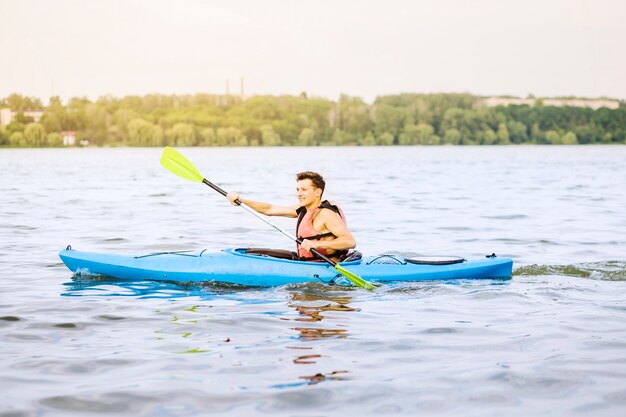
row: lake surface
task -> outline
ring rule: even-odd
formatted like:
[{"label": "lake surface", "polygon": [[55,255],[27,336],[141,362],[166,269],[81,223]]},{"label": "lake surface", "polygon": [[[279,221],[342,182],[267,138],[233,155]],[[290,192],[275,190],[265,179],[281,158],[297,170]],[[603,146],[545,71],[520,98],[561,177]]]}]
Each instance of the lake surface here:
[{"label": "lake surface", "polygon": [[[510,281],[430,282],[386,285],[374,292],[317,284],[264,289],[227,287],[211,284],[190,287],[161,283],[73,277],[56,253],[70,243],[74,249],[129,254],[191,249],[217,250],[234,246],[293,247],[287,239],[207,187],[177,178],[159,166],[160,149],[0,149],[0,416],[130,416],[272,415],[287,416],[393,415],[524,416],[626,416],[626,146],[508,147],[281,148],[181,149],[208,179],[247,198],[295,205],[295,172],[319,170],[329,182],[325,196],[342,204],[360,251],[367,255],[390,253],[481,257],[493,253],[514,259],[514,276]],[[294,220],[277,218],[275,223],[293,231]]]}]

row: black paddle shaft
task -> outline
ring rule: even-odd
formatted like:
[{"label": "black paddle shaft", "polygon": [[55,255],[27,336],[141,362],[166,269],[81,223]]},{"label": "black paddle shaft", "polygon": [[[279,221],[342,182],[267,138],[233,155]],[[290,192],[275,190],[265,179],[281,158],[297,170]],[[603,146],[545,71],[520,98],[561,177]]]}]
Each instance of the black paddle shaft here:
[{"label": "black paddle shaft", "polygon": [[[322,254],[315,249],[311,248],[310,252],[319,258],[330,264],[334,267],[337,263],[326,256]],[[214,190],[226,197],[228,193],[220,187],[216,185],[204,178],[202,182]],[[297,238],[295,243],[302,244],[302,238]],[[242,204],[242,202],[238,200],[235,200],[235,203]]]},{"label": "black paddle shaft", "polygon": [[227,192],[218,186],[212,183],[206,179],[205,178],[201,181],[205,184],[221,194],[225,197],[227,196]]}]

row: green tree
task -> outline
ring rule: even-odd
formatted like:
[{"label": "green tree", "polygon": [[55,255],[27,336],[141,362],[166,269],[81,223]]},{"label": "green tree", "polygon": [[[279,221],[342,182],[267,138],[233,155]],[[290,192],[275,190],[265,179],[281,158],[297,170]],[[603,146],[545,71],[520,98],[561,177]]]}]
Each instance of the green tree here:
[{"label": "green tree", "polygon": [[262,136],[262,141],[264,146],[278,146],[281,144],[281,140],[280,135],[276,133],[271,125],[266,124],[260,127],[261,132]]},{"label": "green tree", "polygon": [[408,110],[411,115],[413,120],[418,123],[432,124],[435,118],[435,113],[430,107],[428,99],[424,97],[415,97],[408,105]]},{"label": "green tree", "polygon": [[510,121],[507,125],[507,129],[509,134],[510,142],[517,144],[527,142],[528,138],[526,125],[520,122],[512,120],[514,121]]},{"label": "green tree", "polygon": [[217,144],[217,139],[215,131],[213,128],[208,127],[203,129],[200,132],[200,140],[199,145],[204,146],[216,146]]},{"label": "green tree", "polygon": [[358,135],[364,134],[371,129],[372,125],[369,106],[360,98],[341,95],[337,107],[338,122],[337,127],[343,131]]},{"label": "green tree", "polygon": [[434,127],[427,123],[419,123],[416,128],[417,132],[418,142],[419,144],[428,145],[434,145],[439,144],[439,137],[434,134]]},{"label": "green tree", "polygon": [[53,132],[48,134],[47,139],[48,145],[52,147],[59,147],[63,146],[63,138],[61,134],[57,132]]},{"label": "green tree", "polygon": [[548,130],[550,131],[546,132],[545,137],[546,139],[549,144],[561,144],[562,142],[560,136],[557,131],[552,130]]},{"label": "green tree", "polygon": [[399,142],[398,140],[399,145],[406,146],[416,145],[420,143],[419,132],[417,126],[413,124],[410,124],[405,126],[402,132],[399,137]]},{"label": "green tree", "polygon": [[[602,129],[598,128],[595,124],[578,124],[580,125],[573,126],[574,130],[569,132],[575,133],[577,139],[576,143],[587,144],[601,142],[603,134]],[[565,140],[565,136],[563,139]]]},{"label": "green tree", "polygon": [[394,140],[394,136],[390,133],[389,132],[385,132],[381,134],[381,135],[377,137],[377,142],[376,140],[377,145],[388,146],[393,145]]},{"label": "green tree", "polygon": [[33,123],[28,125],[24,131],[24,137],[26,146],[43,147],[47,145],[47,135],[45,129],[41,124],[37,123]]},{"label": "green tree", "polygon": [[495,124],[495,117],[491,112],[485,111],[478,111],[453,107],[445,111],[441,125],[444,132],[454,128],[459,132],[461,138],[459,144],[473,144],[480,142],[482,132],[490,127],[490,124]]},{"label": "green tree", "polygon": [[[111,128],[114,127],[114,131],[116,134],[115,140],[122,142],[128,139],[128,127],[131,121],[140,118],[139,114],[132,110],[124,108],[119,108],[112,116],[112,124],[109,126],[107,134],[111,134]],[[76,118],[69,113],[63,124],[64,130],[78,130]]]},{"label": "green tree", "polygon": [[176,146],[196,146],[196,138],[195,131],[192,125],[184,123],[176,123],[169,131],[166,135],[169,143],[171,143]]},{"label": "green tree", "polygon": [[391,134],[393,139],[391,145],[398,138],[405,125],[412,124],[407,108],[397,107],[382,103],[383,104],[375,104],[373,113],[375,125],[375,131],[378,136],[380,144],[380,138],[383,137],[387,138],[387,134]]},{"label": "green tree", "polygon": [[229,130],[226,128],[218,128],[216,131],[216,145],[221,147],[228,146],[230,141],[229,134]]},{"label": "green tree", "polygon": [[[86,103],[82,110],[82,116],[84,119],[84,124],[81,130],[81,136],[89,140],[92,144],[100,146],[106,143],[108,131],[107,121],[109,118],[107,112],[99,106],[91,103]],[[149,144],[140,146],[159,146],[158,140],[154,145]]]},{"label": "green tree", "polygon": [[578,142],[576,134],[570,131],[565,134],[562,138],[562,144],[569,145],[579,144],[578,143]]},{"label": "green tree", "polygon": [[352,135],[349,133],[340,129],[335,129],[331,141],[326,141],[321,143],[322,146],[339,146],[356,144],[356,140],[354,140]]},{"label": "green tree", "polygon": [[216,139],[218,146],[247,146],[247,137],[242,133],[240,129],[231,126],[227,128],[218,128],[216,133]]},{"label": "green tree", "polygon": [[[164,144],[163,139],[163,131],[161,127],[153,124],[142,119],[134,119],[128,124],[129,144],[131,146],[147,147],[154,146],[161,146]],[[179,146],[192,146],[190,145],[180,144]],[[173,131],[171,135],[176,135]],[[174,140],[178,140],[177,136]]]},{"label": "green tree", "polygon": [[17,146],[22,147],[27,146],[27,142],[26,141],[23,133],[18,131],[15,131],[10,135],[9,140],[9,144],[12,146]]},{"label": "green tree", "polygon": [[498,127],[497,135],[499,144],[510,144],[510,138],[508,129],[506,124],[504,123],[500,123]]},{"label": "green tree", "polygon": [[544,132],[540,128],[538,123],[534,123],[531,128],[531,134],[530,138],[533,142],[538,143],[545,143],[545,136]]},{"label": "green tree", "polygon": [[229,128],[232,133],[231,132],[231,137],[233,137],[232,143],[232,147],[233,146],[241,147],[248,146],[248,141],[246,136],[240,130],[233,127]]},{"label": "green tree", "polygon": [[64,130],[69,130],[74,128],[74,126],[64,126],[64,123],[67,123],[68,119],[67,110],[63,105],[60,98],[58,96],[50,97],[49,105],[45,110],[41,120],[41,122],[47,132],[60,132]]},{"label": "green tree", "polygon": [[492,129],[488,128],[482,132],[482,135],[480,144],[487,145],[491,145],[497,142],[498,138],[496,134]]},{"label": "green tree", "polygon": [[62,131],[61,121],[57,115],[53,113],[46,111],[41,119],[41,123],[44,127],[47,132],[58,132]]},{"label": "green tree", "polygon": [[297,146],[310,146],[315,145],[315,136],[316,136],[315,132],[312,128],[306,127],[304,128],[303,128],[298,137],[298,139],[296,143]]},{"label": "green tree", "polygon": [[365,136],[363,136],[359,137],[359,139],[357,143],[359,146],[375,146],[376,144],[376,140],[374,136],[370,130]]},{"label": "green tree", "polygon": [[24,130],[26,126],[18,120],[14,118],[9,124],[5,126],[4,130],[6,135],[10,137],[12,133],[17,132],[23,133]]},{"label": "green tree", "polygon": [[454,128],[450,128],[445,131],[444,142],[446,144],[448,144],[457,145],[461,143],[461,134],[458,130]]},{"label": "green tree", "polygon": [[43,105],[40,99],[32,97],[29,97],[14,93],[8,96],[4,101],[4,105],[12,110],[16,112],[33,111],[43,110]]}]

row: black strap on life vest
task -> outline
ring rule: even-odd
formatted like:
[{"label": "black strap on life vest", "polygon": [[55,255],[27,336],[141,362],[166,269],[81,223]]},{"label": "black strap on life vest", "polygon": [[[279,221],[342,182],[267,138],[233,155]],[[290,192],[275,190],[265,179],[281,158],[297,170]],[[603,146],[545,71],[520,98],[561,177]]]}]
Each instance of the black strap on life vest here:
[{"label": "black strap on life vest", "polygon": [[314,240],[319,240],[326,237],[337,237],[331,232],[326,232],[328,233],[314,235],[312,236],[305,237],[301,237],[301,239]]},{"label": "black strap on life vest", "polygon": [[[296,210],[298,217],[296,231],[296,236],[298,236],[298,230],[301,223],[303,219],[306,214],[306,207],[302,206]],[[341,213],[338,207],[331,204],[328,200],[324,200],[319,207],[321,209],[328,209],[340,215],[341,218]],[[326,232],[328,233],[320,234],[308,237],[301,237],[301,239],[313,240],[317,240],[321,239],[325,237],[337,237],[331,232]]]},{"label": "black strap on life vest", "polygon": [[[328,209],[338,214],[343,220],[343,218],[339,209],[336,205],[331,204],[328,200],[323,200],[318,208],[323,209]],[[298,230],[301,223],[303,219],[307,212],[306,207],[302,206],[296,210],[298,217],[296,229],[296,236],[298,236]],[[307,237],[298,237],[301,239],[314,240],[318,240],[327,237],[337,237],[331,232],[325,233]],[[348,250],[339,250],[330,255],[332,257],[338,257],[343,258],[348,252]],[[317,260],[317,257],[304,258],[306,257],[299,257],[299,260],[306,261]]]}]

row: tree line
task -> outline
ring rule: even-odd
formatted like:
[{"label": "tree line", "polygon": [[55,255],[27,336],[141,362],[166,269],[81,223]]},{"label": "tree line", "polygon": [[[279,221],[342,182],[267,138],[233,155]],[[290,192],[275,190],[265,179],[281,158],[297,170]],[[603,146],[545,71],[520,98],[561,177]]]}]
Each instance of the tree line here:
[{"label": "tree line", "polygon": [[[621,102],[618,109],[544,106],[539,99],[534,106],[522,105],[485,107],[482,97],[469,94],[405,94],[380,96],[371,105],[359,98],[343,95],[336,101],[308,96],[304,93],[298,96],[255,96],[245,100],[235,96],[201,94],[191,95],[162,95],[128,96],[121,98],[106,96],[93,101],[85,98],[71,98],[65,106],[59,97],[52,97],[45,107],[40,99],[14,94],[0,100],[0,108],[8,108],[17,113],[12,121],[0,130],[0,146],[27,147],[51,147],[63,145],[62,131],[74,131],[77,141],[88,140],[90,145],[105,146],[317,146],[440,145],[572,144],[626,143],[626,103]],[[36,123],[26,112],[43,111],[41,119]]]}]

